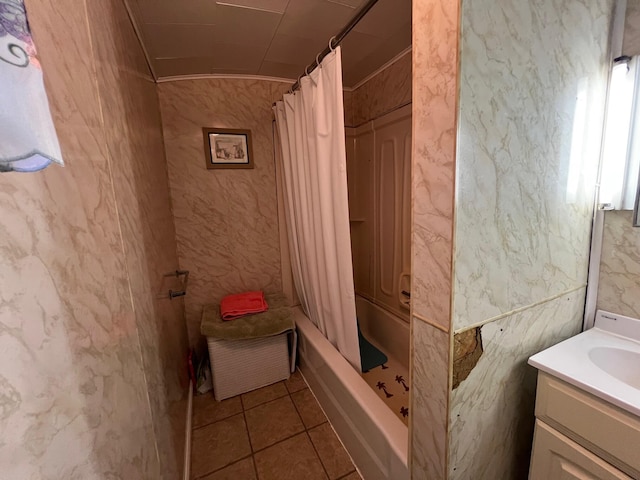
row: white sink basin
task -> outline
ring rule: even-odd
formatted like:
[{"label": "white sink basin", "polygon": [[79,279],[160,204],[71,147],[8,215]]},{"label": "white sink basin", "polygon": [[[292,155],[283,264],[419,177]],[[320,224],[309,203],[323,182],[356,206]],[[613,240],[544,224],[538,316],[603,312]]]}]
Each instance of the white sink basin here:
[{"label": "white sink basin", "polygon": [[533,356],[529,360],[529,364],[541,370],[603,399],[631,413],[640,416],[640,320],[599,311],[596,317],[595,327]]},{"label": "white sink basin", "polygon": [[589,359],[599,368],[608,374],[632,387],[640,390],[640,353],[633,351],[609,347],[594,347],[588,353]]}]

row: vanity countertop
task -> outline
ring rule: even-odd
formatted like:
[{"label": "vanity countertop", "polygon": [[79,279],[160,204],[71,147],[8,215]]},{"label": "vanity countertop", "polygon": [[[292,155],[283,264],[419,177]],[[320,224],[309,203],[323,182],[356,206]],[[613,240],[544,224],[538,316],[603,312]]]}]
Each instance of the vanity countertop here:
[{"label": "vanity countertop", "polygon": [[549,348],[531,357],[528,363],[540,370],[567,382],[619,407],[635,415],[640,416],[640,320],[635,319],[598,310],[593,328]]}]

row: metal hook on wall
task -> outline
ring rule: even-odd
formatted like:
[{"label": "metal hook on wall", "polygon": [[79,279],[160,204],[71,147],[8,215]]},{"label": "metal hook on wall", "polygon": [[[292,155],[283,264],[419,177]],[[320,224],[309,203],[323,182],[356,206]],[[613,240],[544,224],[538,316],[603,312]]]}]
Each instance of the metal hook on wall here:
[{"label": "metal hook on wall", "polygon": [[184,278],[182,282],[182,290],[176,290],[168,289],[168,295],[162,294],[158,295],[158,298],[167,298],[172,299],[178,297],[185,296],[187,292],[187,288],[189,275],[189,270],[175,270],[174,272],[170,272],[163,275],[163,278],[172,277],[178,278],[182,276]]}]

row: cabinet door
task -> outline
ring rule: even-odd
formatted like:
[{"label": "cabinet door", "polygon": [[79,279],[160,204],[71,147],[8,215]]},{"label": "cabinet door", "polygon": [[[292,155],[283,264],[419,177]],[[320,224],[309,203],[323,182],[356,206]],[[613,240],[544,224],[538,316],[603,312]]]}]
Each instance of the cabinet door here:
[{"label": "cabinet door", "polygon": [[539,420],[536,421],[533,450],[529,480],[608,480],[618,479],[633,480],[614,467]]}]

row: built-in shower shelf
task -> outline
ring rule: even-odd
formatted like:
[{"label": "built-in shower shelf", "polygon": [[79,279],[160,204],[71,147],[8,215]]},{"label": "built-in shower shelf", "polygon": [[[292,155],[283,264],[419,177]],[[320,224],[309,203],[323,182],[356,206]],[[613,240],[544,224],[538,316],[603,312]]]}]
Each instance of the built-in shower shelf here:
[{"label": "built-in shower shelf", "polygon": [[363,218],[350,218],[349,221],[352,222],[356,223],[359,222],[363,222],[366,220]]}]

